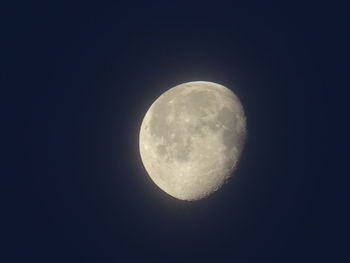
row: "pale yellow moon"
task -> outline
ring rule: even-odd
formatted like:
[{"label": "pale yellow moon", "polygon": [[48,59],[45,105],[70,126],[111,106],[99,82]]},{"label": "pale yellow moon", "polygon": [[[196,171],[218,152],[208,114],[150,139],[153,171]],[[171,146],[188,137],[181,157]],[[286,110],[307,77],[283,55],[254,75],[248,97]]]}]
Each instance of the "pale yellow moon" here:
[{"label": "pale yellow moon", "polygon": [[242,105],[236,95],[229,89],[216,83],[204,81],[195,81],[178,85],[168,90],[158,97],[148,110],[142,122],[139,137],[139,146],[142,161],[147,172],[156,185],[169,195],[182,200],[196,200],[204,198],[219,189],[232,174],[238,164],[241,153],[243,149],[246,136],[246,119]]}]

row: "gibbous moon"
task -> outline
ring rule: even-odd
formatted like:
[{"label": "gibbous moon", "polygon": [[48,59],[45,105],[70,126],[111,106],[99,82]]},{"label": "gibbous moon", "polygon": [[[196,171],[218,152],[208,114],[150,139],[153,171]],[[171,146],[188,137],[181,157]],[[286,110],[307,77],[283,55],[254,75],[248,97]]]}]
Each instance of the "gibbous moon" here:
[{"label": "gibbous moon", "polygon": [[246,136],[246,118],[240,101],[230,89],[216,83],[204,81],[195,81],[186,83],[173,87],[165,92],[151,105],[144,118],[141,126],[139,138],[139,146],[142,161],[147,172],[156,185],[169,195],[182,200],[198,200],[208,196],[217,190],[230,178],[238,164]]}]

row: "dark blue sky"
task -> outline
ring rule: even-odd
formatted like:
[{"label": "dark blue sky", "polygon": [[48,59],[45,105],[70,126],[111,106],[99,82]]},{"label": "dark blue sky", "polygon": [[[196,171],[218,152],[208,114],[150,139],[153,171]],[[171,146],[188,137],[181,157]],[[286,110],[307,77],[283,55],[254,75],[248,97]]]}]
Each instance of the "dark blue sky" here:
[{"label": "dark blue sky", "polygon": [[[25,178],[16,181],[16,192],[8,203],[15,218],[9,224],[12,262],[153,262],[158,259],[167,262],[252,262],[328,262],[331,246],[325,243],[329,230],[325,225],[330,216],[324,202],[324,191],[327,187],[324,154],[327,150],[326,131],[320,128],[326,117],[326,81],[337,32],[332,27],[336,15],[326,4],[307,2],[299,5],[293,2],[226,3],[209,2],[180,4],[157,1],[102,3],[46,3],[16,7],[17,17],[11,17],[7,30],[17,40],[8,48],[10,60],[8,67],[20,66],[13,81],[26,88],[17,98],[22,104],[15,111],[30,118],[25,124],[25,144],[31,147],[24,164],[17,165]],[[148,177],[142,165],[138,150],[138,134],[143,116],[150,105],[163,91],[177,84],[196,80],[213,81],[231,88],[242,101],[247,115],[248,137],[241,163],[233,179],[218,192],[203,201],[187,202],[177,200],[165,194]]]}]

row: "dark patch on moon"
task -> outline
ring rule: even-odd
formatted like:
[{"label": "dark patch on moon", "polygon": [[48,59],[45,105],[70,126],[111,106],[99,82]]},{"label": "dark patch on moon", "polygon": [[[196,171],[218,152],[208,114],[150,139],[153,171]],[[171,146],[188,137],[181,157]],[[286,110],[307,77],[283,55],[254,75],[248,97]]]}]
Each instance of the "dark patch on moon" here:
[{"label": "dark patch on moon", "polygon": [[166,152],[166,148],[164,144],[160,144],[162,145],[158,145],[157,148],[157,153],[162,156],[163,155],[165,155],[167,151]]},{"label": "dark patch on moon", "polygon": [[216,99],[215,95],[211,92],[206,90],[201,91],[199,90],[194,90],[190,92],[185,96],[182,96],[183,100],[181,102],[180,107],[182,108],[186,108],[188,114],[197,118],[201,118],[206,116],[207,114],[205,110],[205,109],[210,108],[215,102],[216,104]]},{"label": "dark patch on moon", "polygon": [[235,118],[234,114],[229,108],[225,107],[218,113],[218,121],[220,125],[224,126],[224,130],[222,138],[223,145],[227,148],[229,148],[233,146],[231,145],[235,145],[235,136],[234,129],[236,121]]}]

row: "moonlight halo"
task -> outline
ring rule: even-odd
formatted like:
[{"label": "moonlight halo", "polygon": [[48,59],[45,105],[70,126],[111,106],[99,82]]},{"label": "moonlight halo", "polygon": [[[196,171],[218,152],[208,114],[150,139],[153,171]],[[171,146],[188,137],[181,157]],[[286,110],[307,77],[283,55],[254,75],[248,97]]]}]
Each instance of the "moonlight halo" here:
[{"label": "moonlight halo", "polygon": [[141,158],[147,172],[156,185],[169,195],[182,200],[199,200],[211,194],[220,188],[231,176],[238,163],[243,148],[246,135],[246,120],[242,104],[234,93],[229,89],[219,84],[206,81],[194,81],[178,85],[168,90],[158,97],[148,110],[142,122],[139,137],[139,145]]}]

